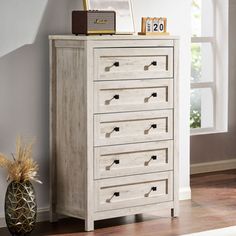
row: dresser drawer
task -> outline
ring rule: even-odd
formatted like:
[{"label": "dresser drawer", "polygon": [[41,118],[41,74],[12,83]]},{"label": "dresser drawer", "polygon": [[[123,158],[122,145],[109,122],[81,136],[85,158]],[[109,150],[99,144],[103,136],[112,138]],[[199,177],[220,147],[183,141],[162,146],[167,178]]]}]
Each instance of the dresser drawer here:
[{"label": "dresser drawer", "polygon": [[95,82],[94,85],[94,99],[95,113],[117,112],[128,111],[163,109],[173,108],[173,79],[153,79],[151,80],[144,80],[122,81],[117,81]]},{"label": "dresser drawer", "polygon": [[102,49],[95,49],[95,55],[94,59],[95,67],[95,75],[94,80],[124,80],[128,79],[161,78],[173,78],[173,47],[161,47],[157,48],[124,48]]},{"label": "dresser drawer", "polygon": [[107,210],[118,209],[135,206],[151,204],[169,201],[173,200],[173,174],[170,170],[170,172],[165,172],[152,174],[140,175],[125,177],[101,180],[97,180],[95,183],[95,191],[97,195],[95,199],[95,207],[96,211],[103,211]]},{"label": "dresser drawer", "polygon": [[154,172],[172,170],[173,168],[173,141],[163,141],[135,144],[123,145],[104,147],[99,147],[95,148],[94,171],[95,179],[109,178],[114,177],[119,177],[129,175],[150,173]]},{"label": "dresser drawer", "polygon": [[160,111],[136,112],[114,114],[103,114],[94,116],[94,142],[95,146],[111,145],[116,144],[124,144],[129,143],[151,141],[168,139],[172,139],[173,135],[173,110],[158,110]]}]

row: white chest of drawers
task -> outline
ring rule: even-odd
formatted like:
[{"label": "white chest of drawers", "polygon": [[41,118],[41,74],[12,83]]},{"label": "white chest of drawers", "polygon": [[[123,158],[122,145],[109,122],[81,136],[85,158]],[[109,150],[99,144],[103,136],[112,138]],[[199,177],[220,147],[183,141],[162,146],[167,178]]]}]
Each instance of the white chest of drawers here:
[{"label": "white chest of drawers", "polygon": [[94,230],[94,221],[103,219],[166,209],[171,210],[173,216],[178,216],[178,87],[178,39],[174,37],[118,36],[50,36],[50,65],[51,69],[50,94],[50,136],[51,158],[51,221],[55,220],[58,214],[84,219],[86,231]]}]

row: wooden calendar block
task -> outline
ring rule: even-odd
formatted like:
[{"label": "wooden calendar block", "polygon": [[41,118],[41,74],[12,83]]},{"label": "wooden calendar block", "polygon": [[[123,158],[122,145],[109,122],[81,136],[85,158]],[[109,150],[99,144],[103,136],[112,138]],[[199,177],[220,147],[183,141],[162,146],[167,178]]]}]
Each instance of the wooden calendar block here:
[{"label": "wooden calendar block", "polygon": [[163,17],[143,17],[142,20],[141,33],[140,31],[139,35],[169,35],[169,33],[167,31],[167,18]]}]

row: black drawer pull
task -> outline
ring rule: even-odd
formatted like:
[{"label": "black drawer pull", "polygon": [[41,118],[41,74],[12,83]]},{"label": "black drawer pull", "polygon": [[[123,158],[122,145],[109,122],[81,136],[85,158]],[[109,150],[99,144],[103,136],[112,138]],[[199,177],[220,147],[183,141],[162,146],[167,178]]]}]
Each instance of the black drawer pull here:
[{"label": "black drawer pull", "polygon": [[114,164],[118,165],[119,163],[120,165],[120,160],[114,160]]},{"label": "black drawer pull", "polygon": [[112,169],[110,168],[114,165],[119,165],[120,164],[120,160],[115,160],[112,162],[113,163],[108,166],[106,166],[106,170],[108,171]]},{"label": "black drawer pull", "polygon": [[155,155],[150,158],[153,160],[157,160],[157,155],[156,157]]},{"label": "black drawer pull", "polygon": [[118,62],[114,62],[114,64],[112,64],[116,67],[119,67],[120,65],[120,63]]},{"label": "black drawer pull", "polygon": [[152,187],[152,191],[157,191],[157,187]]},{"label": "black drawer pull", "polygon": [[150,193],[152,192],[156,192],[157,191],[157,187],[152,187],[149,192],[144,195],[145,197],[149,197]]},{"label": "black drawer pull", "polygon": [[114,95],[113,99],[119,100],[118,99],[121,97],[118,95]]},{"label": "black drawer pull", "polygon": [[120,192],[114,192],[114,193],[110,198],[106,200],[107,204],[108,202],[109,204],[114,197],[119,197],[120,196]]},{"label": "black drawer pull", "polygon": [[105,133],[107,134],[105,135],[108,139],[110,137],[113,132],[117,132],[117,134],[120,130],[120,128],[118,127],[114,127],[114,128],[111,132]]},{"label": "black drawer pull", "polygon": [[144,131],[144,134],[148,134],[149,133],[151,129],[157,129],[157,124],[152,124],[149,128]]},{"label": "black drawer pull", "polygon": [[157,92],[153,92],[150,96],[145,98],[144,101],[146,103],[148,103],[151,98],[157,98],[158,95]]},{"label": "black drawer pull", "polygon": [[149,160],[144,163],[146,167],[147,166],[148,166],[152,160],[157,160],[157,156],[155,155],[153,155]]},{"label": "black drawer pull", "polygon": [[107,105],[110,105],[111,101],[114,100],[119,100],[120,99],[120,95],[117,94],[115,95],[110,99],[105,101],[106,106]]},{"label": "black drawer pull", "polygon": [[154,94],[153,92],[151,96],[153,97],[157,97],[157,93],[155,92]]},{"label": "black drawer pull", "polygon": [[114,195],[115,197],[119,197],[120,195],[120,193],[119,192],[115,192]]},{"label": "black drawer pull", "polygon": [[119,132],[120,130],[120,128],[119,127],[115,127],[114,130],[115,132]]},{"label": "black drawer pull", "polygon": [[105,71],[108,72],[109,72],[112,67],[119,67],[120,65],[120,63],[119,62],[115,62],[110,66],[105,67]]},{"label": "black drawer pull", "polygon": [[151,64],[151,65],[156,66],[157,66],[157,61],[153,61]]},{"label": "black drawer pull", "polygon": [[151,128],[156,129],[157,127],[157,125],[156,124],[152,124],[151,127]]},{"label": "black drawer pull", "polygon": [[144,66],[144,70],[146,71],[150,69],[148,68],[152,66],[157,66],[157,61],[153,61],[148,65]]}]

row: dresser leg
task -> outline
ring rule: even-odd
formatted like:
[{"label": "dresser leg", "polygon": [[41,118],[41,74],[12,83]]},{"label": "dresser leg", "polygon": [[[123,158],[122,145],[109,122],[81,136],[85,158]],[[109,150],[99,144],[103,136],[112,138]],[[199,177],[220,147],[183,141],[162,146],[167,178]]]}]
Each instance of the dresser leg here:
[{"label": "dresser leg", "polygon": [[94,221],[92,220],[87,220],[89,219],[85,220],[85,231],[88,231],[86,232],[90,231],[94,231]]},{"label": "dresser leg", "polygon": [[172,208],[171,211],[171,217],[175,218],[178,217],[179,217],[179,207],[175,207],[177,208]]}]

